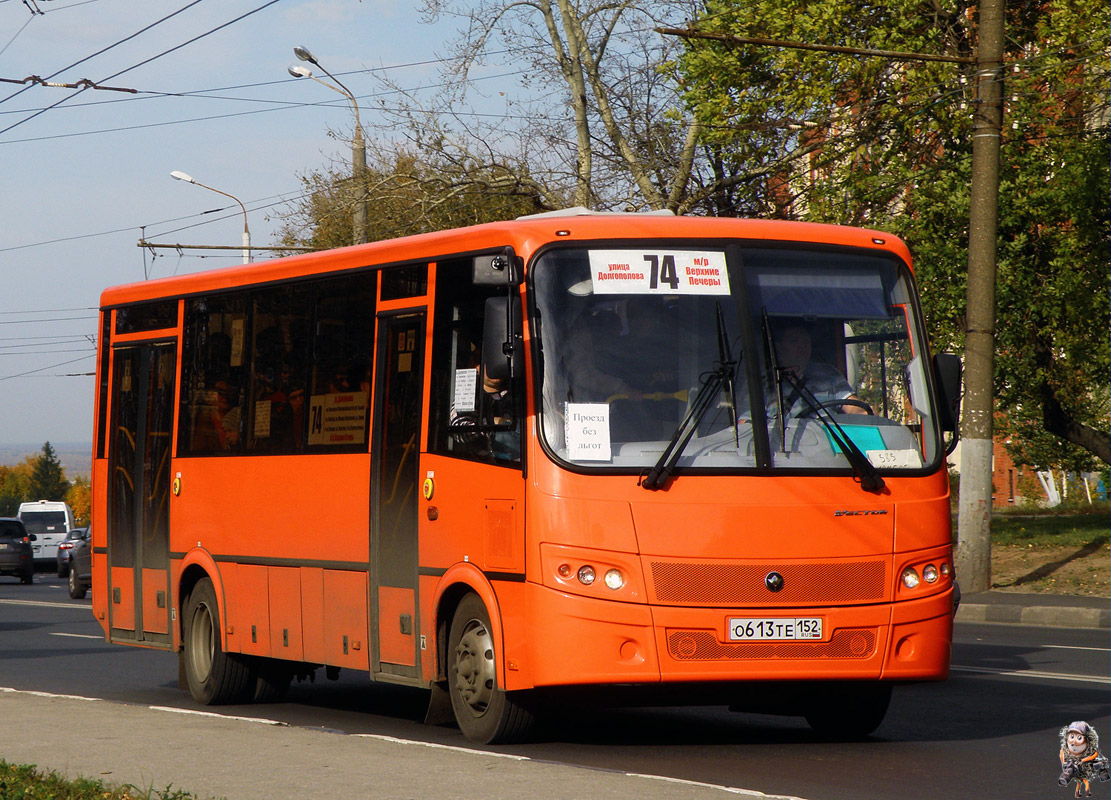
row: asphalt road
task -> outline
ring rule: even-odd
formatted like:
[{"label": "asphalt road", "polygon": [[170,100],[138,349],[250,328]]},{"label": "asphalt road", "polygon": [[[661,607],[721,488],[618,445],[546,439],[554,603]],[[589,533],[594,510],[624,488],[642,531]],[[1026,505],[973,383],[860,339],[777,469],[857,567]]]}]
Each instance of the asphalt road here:
[{"label": "asphalt road", "polygon": [[[862,742],[824,742],[815,737],[802,719],[733,713],[722,707],[694,708],[603,709],[585,703],[566,706],[542,741],[514,747],[476,748],[526,756],[540,763],[568,764],[612,771],[642,773],[813,800],[981,797],[1034,798],[1071,797],[1057,785],[1057,729],[1075,719],[1086,719],[1111,742],[1109,711],[1111,674],[1107,631],[963,623],[957,625],[952,676],[947,682],[897,688],[887,717],[874,736]],[[106,645],[89,610],[89,602],[69,600],[62,580],[40,573],[32,587],[20,586],[15,579],[0,578],[0,687],[97,698],[130,704],[195,708],[187,693],[176,689],[177,665],[173,654]],[[222,714],[273,718],[297,729],[334,730],[470,748],[455,729],[421,725],[426,696],[420,691],[370,684],[366,676],[344,673],[339,681],[294,685],[286,703],[209,708]],[[1095,785],[1095,796],[1108,796],[1111,784]]]}]

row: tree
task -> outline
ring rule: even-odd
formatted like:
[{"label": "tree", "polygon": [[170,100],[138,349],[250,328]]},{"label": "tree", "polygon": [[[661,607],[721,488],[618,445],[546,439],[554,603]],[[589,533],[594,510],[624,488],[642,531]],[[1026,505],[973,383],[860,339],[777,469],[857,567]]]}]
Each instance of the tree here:
[{"label": "tree", "polygon": [[[452,164],[443,159],[435,164],[424,163],[415,155],[381,150],[376,152],[367,171],[367,193],[375,210],[367,219],[368,242],[515,217],[550,209],[539,189],[518,166],[500,165],[480,168],[470,164]],[[324,249],[347,245],[351,240],[352,208],[356,195],[349,174],[342,168],[311,172],[301,179],[305,190],[300,201],[287,212],[280,230],[280,240],[283,244]]]},{"label": "tree", "polygon": [[51,444],[48,440],[43,446],[41,453],[35,461],[28,486],[28,493],[31,499],[40,500],[59,501],[63,500],[70,486],[64,475],[64,470]]},{"label": "tree", "polygon": [[28,499],[28,485],[32,467],[26,459],[23,464],[14,467],[0,466],[0,516],[11,517],[16,516],[20,504]]},{"label": "tree", "polygon": [[[693,111],[704,123],[706,141],[762,169],[761,179],[734,187],[749,194],[738,202],[779,216],[886,228],[903,236],[911,247],[935,346],[961,350],[964,344],[972,87],[970,64],[908,61],[691,40],[679,64]],[[1015,451],[1021,460],[1041,466],[1085,453],[1108,461],[1108,294],[1108,68],[1104,42],[1109,9],[1097,0],[1055,0],[1014,6],[1008,11],[1006,118],[1002,147],[995,394],[1006,426],[1026,433],[1037,426],[1039,446]],[[963,2],[835,0],[758,1],[710,0],[697,29],[734,35],[968,57],[975,37],[975,5]]]},{"label": "tree", "polygon": [[73,481],[65,496],[65,501],[72,510],[76,525],[85,526],[89,524],[91,517],[91,484],[89,479],[79,475]]},{"label": "tree", "polygon": [[[515,59],[525,62],[525,84],[544,95],[522,129],[533,142],[543,141],[544,181],[555,193],[571,195],[575,206],[677,210],[683,206],[696,156],[699,122],[681,113],[683,108],[671,79],[660,70],[673,43],[662,40],[650,30],[667,15],[691,8],[687,3],[640,0],[529,0],[525,2],[440,0],[424,0],[423,9],[429,19],[456,12],[465,22],[464,32],[454,48],[453,73],[457,100],[468,85],[468,75],[498,36]],[[552,113],[552,108],[569,109],[567,117]],[[569,125],[575,137],[571,142],[563,132]]]}]

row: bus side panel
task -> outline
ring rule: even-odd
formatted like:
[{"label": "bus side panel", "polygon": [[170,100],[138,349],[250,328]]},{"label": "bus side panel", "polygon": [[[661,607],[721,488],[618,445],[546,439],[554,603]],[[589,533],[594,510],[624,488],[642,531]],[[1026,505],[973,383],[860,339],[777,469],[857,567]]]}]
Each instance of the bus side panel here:
[{"label": "bus side panel", "polygon": [[268,568],[264,566],[239,564],[224,568],[225,585],[229,599],[229,608],[226,615],[234,632],[228,636],[230,651],[247,654],[265,656],[270,656],[270,636]]},{"label": "bus side panel", "polygon": [[268,567],[269,612],[271,653],[272,657],[298,661],[303,659],[302,626],[302,611],[304,603],[301,594],[300,570],[296,568],[280,567]]},{"label": "bus side panel", "polygon": [[432,480],[432,498],[421,499],[419,561],[420,567],[445,569],[461,561],[471,562],[486,570],[524,572],[524,557],[520,542],[523,519],[523,479],[518,470],[452,458],[424,454],[421,461],[423,474]]},{"label": "bus side panel", "polygon": [[302,605],[302,625],[303,659],[311,663],[324,663],[326,659],[324,628],[324,572],[322,568],[304,567],[299,570],[300,582],[300,594]]},{"label": "bus side panel", "polygon": [[150,633],[169,634],[168,596],[168,576],[166,570],[156,569],[142,569],[142,615],[144,631]]},{"label": "bus side panel", "polygon": [[130,631],[135,631],[135,613],[134,576],[132,568],[110,567],[111,599],[110,621],[112,628]]},{"label": "bus side panel", "polygon": [[368,623],[368,604],[369,600],[368,573],[330,570],[325,570],[323,575],[324,591],[324,616],[323,620],[325,663],[337,666],[369,670]]},{"label": "bus side panel", "polygon": [[396,621],[408,619],[410,623],[408,628],[404,628],[402,624],[392,625],[385,624],[379,630],[379,659],[390,664],[409,666],[416,666],[415,658],[414,629],[411,622],[416,619],[415,608],[415,591],[411,589],[385,586],[378,586],[379,619],[383,621]]},{"label": "bus side panel", "polygon": [[177,458],[173,464],[174,473],[180,475],[181,492],[172,501],[172,551],[184,552],[201,546],[217,559],[237,561],[256,556],[308,564],[324,561],[364,565],[368,562],[368,509],[369,457],[364,454],[345,455],[200,458]]},{"label": "bus side panel", "polygon": [[91,537],[90,546],[92,550],[91,558],[92,572],[91,583],[92,607],[94,616],[108,635],[108,559],[105,551],[107,540],[106,496],[108,483],[107,477],[108,463],[107,459],[94,459],[92,465],[91,487],[93,499],[91,509],[90,531]]}]

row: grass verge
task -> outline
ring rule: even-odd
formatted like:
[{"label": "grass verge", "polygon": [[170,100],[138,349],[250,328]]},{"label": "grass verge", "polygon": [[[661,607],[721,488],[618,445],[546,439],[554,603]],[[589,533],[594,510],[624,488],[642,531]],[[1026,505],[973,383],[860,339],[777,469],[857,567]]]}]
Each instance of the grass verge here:
[{"label": "grass verge", "polygon": [[195,796],[168,786],[165,790],[143,789],[130,785],[118,787],[107,787],[100,781],[81,778],[70,781],[52,772],[42,772],[33,765],[14,765],[0,759],[0,800],[195,800]]},{"label": "grass verge", "polygon": [[1063,515],[995,515],[991,522],[992,543],[1007,546],[1046,546],[1081,547],[1096,542],[1106,542],[1111,538],[1108,513],[1087,513]]}]

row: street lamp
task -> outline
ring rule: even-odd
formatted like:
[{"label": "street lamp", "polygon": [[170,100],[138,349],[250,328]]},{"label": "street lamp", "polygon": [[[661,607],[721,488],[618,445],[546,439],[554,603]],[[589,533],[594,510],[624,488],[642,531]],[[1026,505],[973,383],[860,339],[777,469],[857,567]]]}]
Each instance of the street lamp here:
[{"label": "street lamp", "polygon": [[353,93],[341,82],[317,61],[315,57],[304,47],[294,47],[294,55],[300,60],[317,66],[333,81],[335,85],[315,77],[309,68],[299,65],[288,67],[289,74],[296,78],[307,77],[343,95],[351,104],[355,117],[355,129],[352,141],[352,160],[356,199],[353,217],[353,239],[355,244],[365,243],[367,239],[366,223],[367,207],[366,176],[366,158],[363,131],[361,125],[359,106]]},{"label": "street lamp", "polygon": [[251,260],[250,249],[251,247],[246,208],[242,202],[235,196],[210,186],[201,183],[197,181],[189,175],[180,171],[172,171],[170,174],[172,178],[196,185],[230,198],[236,201],[242,209],[244,221],[244,228],[242,237],[243,249],[243,263],[248,264]]}]

